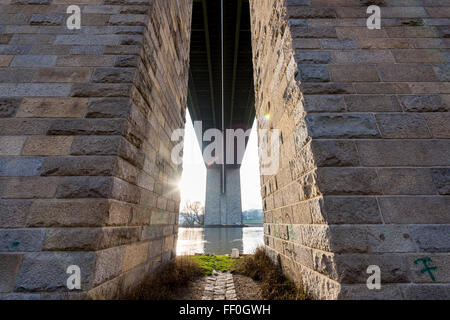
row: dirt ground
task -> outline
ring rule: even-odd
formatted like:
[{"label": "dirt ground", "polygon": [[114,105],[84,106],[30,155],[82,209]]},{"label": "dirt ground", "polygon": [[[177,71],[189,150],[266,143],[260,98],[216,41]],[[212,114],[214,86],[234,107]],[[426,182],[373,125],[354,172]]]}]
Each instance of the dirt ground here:
[{"label": "dirt ground", "polygon": [[177,295],[174,300],[202,300],[202,298],[206,283],[206,277],[205,277],[194,281],[190,282],[188,286],[184,289],[180,291]]},{"label": "dirt ground", "polygon": [[238,300],[263,300],[261,292],[260,284],[252,279],[248,277],[240,275],[233,275],[235,287],[236,292]]}]

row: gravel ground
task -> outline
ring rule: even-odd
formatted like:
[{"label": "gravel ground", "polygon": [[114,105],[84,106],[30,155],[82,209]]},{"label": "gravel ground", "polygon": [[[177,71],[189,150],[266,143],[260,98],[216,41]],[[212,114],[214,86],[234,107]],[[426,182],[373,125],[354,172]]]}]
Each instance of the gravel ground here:
[{"label": "gravel ground", "polygon": [[233,275],[235,287],[236,292],[238,300],[263,300],[259,283],[248,277],[240,275]]}]

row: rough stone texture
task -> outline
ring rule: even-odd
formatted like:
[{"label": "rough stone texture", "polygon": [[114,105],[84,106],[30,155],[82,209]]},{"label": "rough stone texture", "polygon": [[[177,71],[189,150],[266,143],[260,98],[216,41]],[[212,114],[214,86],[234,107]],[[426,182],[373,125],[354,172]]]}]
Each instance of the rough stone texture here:
[{"label": "rough stone texture", "polygon": [[[267,252],[292,279],[303,283],[312,297],[320,299],[449,299],[450,293],[448,264],[450,253],[449,226],[450,108],[448,20],[449,2],[424,0],[382,1],[382,30],[366,29],[366,2],[351,0],[250,0],[256,107],[259,129],[281,129],[280,169],[273,175],[261,177]],[[63,27],[67,0],[7,0],[0,3],[0,297],[6,299],[39,299],[118,298],[130,292],[147,275],[174,256],[180,196],[175,186],[181,170],[170,161],[172,130],[184,127],[188,73],[192,0],[147,0],[69,1],[82,8],[82,30],[72,32]],[[69,292],[65,286],[67,266],[75,264],[82,268],[82,292]],[[366,268],[373,263],[382,269],[382,290],[366,289]],[[431,279],[415,261],[428,256],[436,278]]]},{"label": "rough stone texture", "polygon": [[[304,284],[312,297],[322,299],[448,299],[450,291],[448,269],[444,262],[450,258],[448,230],[450,222],[449,183],[450,149],[449,128],[448,42],[440,25],[448,23],[450,3],[443,1],[381,1],[382,30],[366,29],[367,5],[362,0],[251,0],[252,34],[257,118],[260,129],[279,128],[282,132],[280,167],[277,174],[261,177],[265,225],[265,242],[267,251],[291,278]],[[366,283],[368,265],[381,266],[382,290],[368,290]],[[431,266],[436,266],[434,282],[427,274],[421,274],[423,266],[413,262],[424,257],[432,258]],[[264,121],[265,113],[270,113],[271,121]]]},{"label": "rough stone texture", "polygon": [[[169,150],[173,147],[170,137],[173,130],[184,127],[188,76],[192,0],[61,1],[57,0],[21,1],[2,1],[0,8],[0,207],[0,297],[7,299],[69,299],[88,298],[95,299],[118,298],[130,291],[157,267],[173,258],[175,251],[179,203],[179,192],[175,187],[182,169],[171,162]],[[81,6],[82,29],[71,31],[65,27],[66,9],[69,4]],[[81,267],[82,291],[69,291],[66,285],[67,269],[71,264]]]}]

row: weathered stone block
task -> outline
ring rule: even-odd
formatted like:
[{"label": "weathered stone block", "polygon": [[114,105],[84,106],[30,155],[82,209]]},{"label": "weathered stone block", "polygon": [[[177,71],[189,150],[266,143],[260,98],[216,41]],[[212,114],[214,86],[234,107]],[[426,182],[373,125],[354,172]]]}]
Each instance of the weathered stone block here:
[{"label": "weathered stone block", "polygon": [[0,206],[2,209],[0,216],[0,225],[4,228],[20,228],[25,227],[25,223],[26,217],[31,207],[32,201],[26,200],[0,200]]},{"label": "weathered stone block", "polygon": [[382,81],[390,82],[397,81],[413,81],[424,82],[431,81],[429,82],[438,81],[438,79],[434,72],[433,68],[429,65],[413,64],[381,64],[377,66]]},{"label": "weathered stone block", "polygon": [[336,141],[320,140],[313,140],[311,144],[317,167],[334,167],[355,166],[359,166],[359,158],[357,152],[356,146],[354,142],[348,141],[342,141],[334,140]]},{"label": "weathered stone block", "polygon": [[304,106],[306,111],[310,113],[313,112],[345,112],[346,108],[343,96],[325,95],[320,95],[314,96],[316,95],[310,96],[309,95],[304,97]]},{"label": "weathered stone block", "polygon": [[442,103],[441,97],[438,95],[407,95],[399,98],[404,107],[406,111],[413,112],[444,112],[450,110],[450,106],[446,106],[446,105]]},{"label": "weathered stone block", "polygon": [[306,116],[306,121],[309,127],[309,132],[313,138],[327,138],[331,139],[336,138],[372,138],[380,136],[373,116],[368,114],[310,114]]},{"label": "weathered stone block", "polygon": [[441,81],[450,81],[450,65],[448,64],[442,64],[434,67],[434,70],[435,72],[439,77]]},{"label": "weathered stone block", "polygon": [[331,225],[329,228],[329,236],[328,240],[330,244],[330,250],[324,250],[329,251],[336,253],[364,253],[368,251],[369,245],[367,231],[366,227],[356,226],[350,226]]},{"label": "weathered stone block", "polygon": [[10,177],[19,176],[37,176],[41,168],[43,162],[43,158],[23,158],[25,157],[14,158],[8,157],[10,158],[0,158],[0,176],[12,176]]},{"label": "weathered stone block", "polygon": [[[415,283],[446,283],[450,282],[450,256],[447,254],[425,254],[417,253],[415,254],[411,254],[406,256],[408,264],[411,268],[410,276],[411,280]],[[431,270],[434,280],[431,277],[427,272],[424,273],[420,272],[424,269],[423,263],[419,260],[424,258],[430,258],[431,261],[427,263],[430,267],[436,267],[436,270]]]},{"label": "weathered stone block", "polygon": [[123,68],[97,68],[94,72],[92,77],[92,81],[98,83],[129,83],[133,82],[133,80],[135,73],[135,69]]},{"label": "weathered stone block", "polygon": [[432,64],[445,63],[445,58],[443,54],[438,50],[425,49],[421,50],[393,50],[394,57],[398,63],[422,63],[426,64],[430,63]]},{"label": "weathered stone block", "polygon": [[56,120],[52,122],[50,127],[47,133],[49,135],[61,135],[65,136],[76,135],[101,135],[105,136],[116,135],[120,135],[124,132],[125,122],[124,120],[116,119],[118,120],[93,119],[85,120]]},{"label": "weathered stone block", "polygon": [[331,224],[382,224],[381,215],[379,210],[377,201],[375,197],[343,197],[325,196],[323,199],[322,209],[326,216],[326,221]]},{"label": "weathered stone block", "polygon": [[35,252],[41,250],[45,234],[44,230],[38,229],[28,230],[30,229],[0,229],[0,248],[1,252]]},{"label": "weathered stone block", "polygon": [[131,87],[130,85],[118,84],[89,83],[79,83],[73,85],[71,92],[71,97],[128,97]]},{"label": "weathered stone block", "polygon": [[412,284],[405,286],[401,287],[404,299],[411,300],[446,300],[450,299],[450,285],[446,284],[441,285],[441,284],[436,285],[434,284],[430,285],[420,284]]},{"label": "weathered stone block", "polygon": [[66,272],[67,268],[72,265],[78,265],[82,271],[81,283],[82,291],[91,288],[92,282],[92,275],[95,264],[95,253],[47,253],[42,252],[38,253],[26,253],[16,281],[14,291],[19,292],[45,292],[68,291],[66,284],[68,276]]},{"label": "weathered stone block", "polygon": [[113,155],[117,154],[120,145],[123,138],[114,136],[109,137],[107,136],[75,136],[71,149],[70,154],[78,156],[82,155],[86,156],[91,155],[95,156],[102,155]]},{"label": "weathered stone block", "polygon": [[19,84],[0,84],[0,96],[19,97],[65,97],[69,96],[71,90],[72,84],[39,84],[21,83]]},{"label": "weathered stone block", "polygon": [[382,194],[378,178],[375,169],[359,168],[317,168],[317,181],[318,187],[321,193],[327,195],[373,195]]},{"label": "weathered stone block", "polygon": [[292,27],[291,30],[293,38],[337,38],[337,36],[336,29],[331,27],[325,27],[321,28],[317,27]]},{"label": "weathered stone block", "polygon": [[12,67],[36,67],[36,66],[40,67],[51,66],[55,64],[56,60],[56,56],[37,56],[19,55],[14,58],[11,64]]},{"label": "weathered stone block", "polygon": [[95,156],[97,157],[90,156],[88,157],[80,156],[78,157],[47,157],[44,161],[41,170],[41,175],[44,176],[108,176],[113,174],[117,159],[114,157],[105,157]]},{"label": "weathered stone block", "polygon": [[392,139],[422,139],[431,138],[431,133],[430,133],[425,119],[422,115],[418,114],[378,114],[375,116],[383,138]]},{"label": "weathered stone block", "polygon": [[326,255],[318,252],[319,257],[322,256],[322,259],[318,259],[317,264],[322,267],[335,264],[334,268],[331,269],[332,273],[326,272],[325,274],[333,276],[333,278],[344,284],[365,284],[368,276],[367,269],[370,265],[384,266],[381,268],[381,276],[382,286],[391,283],[402,283],[409,282],[407,261],[405,257],[401,255],[395,254],[374,255],[354,254]]},{"label": "weathered stone block", "polygon": [[65,20],[66,15],[64,14],[33,14],[30,19],[29,22],[30,25],[51,26],[58,26],[62,25]]},{"label": "weathered stone block", "polygon": [[449,240],[450,234],[448,225],[436,226],[421,226],[418,225],[410,227],[411,233],[414,239],[420,250],[427,252],[448,252],[450,243]]},{"label": "weathered stone block", "polygon": [[15,136],[11,137],[5,136],[0,136],[0,156],[15,156],[20,155],[23,146],[25,142],[26,137]]},{"label": "weathered stone block", "polygon": [[13,288],[16,276],[20,267],[23,258],[23,254],[10,254],[2,253],[0,256],[0,293],[11,292]]},{"label": "weathered stone block", "polygon": [[417,251],[412,238],[413,236],[413,231],[404,226],[390,225],[376,225],[368,226],[366,231],[369,244],[369,252],[382,253],[397,252],[401,253],[408,252],[413,252]]},{"label": "weathered stone block", "polygon": [[115,64],[114,62],[114,67],[119,68],[128,68],[137,67],[139,62],[139,57],[130,55],[132,56],[120,56],[116,57]]},{"label": "weathered stone block", "polygon": [[45,234],[45,240],[43,244],[43,250],[48,251],[97,251],[113,247],[117,247],[138,241],[141,231],[140,227],[126,227],[120,228],[116,227],[114,228],[74,228],[52,229],[48,229]]},{"label": "weathered stone block", "polygon": [[91,46],[73,46],[71,49],[70,54],[73,55],[102,55],[104,52],[104,46],[97,46],[93,45]]},{"label": "weathered stone block", "polygon": [[[109,203],[107,200],[99,199],[84,199],[80,200],[40,200],[34,201],[30,210],[26,223],[28,227],[95,227],[107,225],[109,222]],[[27,205],[26,203],[22,205]]]},{"label": "weathered stone block", "polygon": [[387,140],[383,141],[356,141],[362,165],[367,166],[393,167],[400,166],[448,166],[450,163],[450,143],[444,140]]},{"label": "weathered stone block", "polygon": [[[122,269],[122,265],[125,252],[124,247],[110,248],[112,249],[103,250],[97,253],[96,269],[93,282],[94,287],[120,276]],[[111,263],[112,260],[115,263]]]},{"label": "weathered stone block", "polygon": [[347,50],[356,49],[359,49],[359,45],[357,40],[351,39],[322,39],[324,40],[319,40],[322,45],[324,49]]},{"label": "weathered stone block", "polygon": [[383,95],[348,95],[344,97],[348,112],[399,112],[402,110],[400,104],[395,96]]},{"label": "weathered stone block", "polygon": [[88,118],[123,118],[127,117],[130,111],[130,104],[129,99],[125,98],[96,98],[91,100],[90,99],[86,116]]},{"label": "weathered stone block", "polygon": [[106,198],[110,197],[112,190],[113,183],[113,179],[109,177],[69,177],[61,179],[61,180],[58,186],[56,197],[60,199],[64,198],[68,199],[85,198]]},{"label": "weathered stone block", "polygon": [[[372,66],[362,65],[330,65],[329,69],[331,77],[331,81],[336,82],[374,82],[379,81],[378,74],[376,68]],[[348,71],[351,70],[351,72]]]},{"label": "weathered stone block", "polygon": [[23,199],[50,198],[54,197],[56,191],[56,187],[58,180],[54,178],[36,177],[18,177],[16,178],[11,178],[8,183],[7,187],[3,195],[4,198],[8,199]]},{"label": "weathered stone block", "polygon": [[88,82],[91,75],[91,70],[84,68],[40,68],[36,73],[33,79],[33,82],[41,82],[64,83]]},{"label": "weathered stone block", "polygon": [[136,267],[145,262],[148,256],[149,242],[145,242],[136,244],[126,246],[124,258],[122,268],[122,272],[128,271]]},{"label": "weathered stone block", "polygon": [[297,52],[296,50],[294,57],[295,61],[299,64],[327,64],[332,62],[332,57],[331,52],[327,51],[314,51],[298,50]]},{"label": "weathered stone block", "polygon": [[137,14],[121,14],[117,15],[111,15],[108,23],[111,25],[120,25],[133,26],[131,25],[138,26],[145,26],[147,23],[147,15]]},{"label": "weathered stone block", "polygon": [[380,63],[378,64],[387,63],[394,63],[395,60],[391,52],[387,50],[369,50],[371,51],[363,50],[354,50],[352,51],[337,51],[333,52],[334,59],[336,63],[340,64],[371,63]]},{"label": "weathered stone block", "polygon": [[390,169],[384,168],[378,170],[378,174],[384,195],[395,194],[411,195],[415,194],[419,195],[432,194],[430,195],[437,194],[436,189],[431,178],[430,173],[428,169],[416,169],[400,168]]},{"label": "weathered stone block", "polygon": [[0,58],[0,67],[8,67],[14,56],[10,55],[1,55]]},{"label": "weathered stone block", "polygon": [[434,182],[438,190],[439,194],[444,195],[450,195],[450,169],[448,168],[444,168],[440,169],[431,169],[431,174]]},{"label": "weathered stone block", "polygon": [[56,137],[42,136],[34,136],[27,138],[21,155],[30,156],[42,156],[46,155],[49,156],[68,155],[73,141],[73,137],[68,137],[60,136]]},{"label": "weathered stone block", "polygon": [[299,65],[298,68],[299,72],[299,76],[295,79],[300,80],[303,82],[329,82],[330,80],[329,72],[328,71],[328,67],[323,65]]},{"label": "weathered stone block", "polygon": [[17,98],[0,98],[0,118],[5,118],[12,117],[15,115],[18,108],[21,102],[21,99]]},{"label": "weathered stone block", "polygon": [[430,129],[434,138],[450,138],[450,113],[430,113],[424,115]]},{"label": "weathered stone block", "polygon": [[325,8],[305,7],[304,5],[296,6],[298,5],[292,6],[287,6],[287,18],[291,19],[306,18],[334,18],[336,17],[336,13],[335,9],[331,8]]},{"label": "weathered stone block", "polygon": [[26,118],[35,117],[41,118],[46,117],[50,118],[54,117],[58,118],[63,117],[67,118],[76,117],[82,117],[87,107],[87,99],[65,98],[25,98],[20,106],[17,116]]},{"label": "weathered stone block", "polygon": [[448,207],[449,203],[448,199],[436,196],[431,196],[427,197],[384,197],[379,199],[380,208],[386,220],[386,222],[400,224],[424,224],[428,223],[433,224],[445,224],[449,222],[450,217],[448,213]]}]

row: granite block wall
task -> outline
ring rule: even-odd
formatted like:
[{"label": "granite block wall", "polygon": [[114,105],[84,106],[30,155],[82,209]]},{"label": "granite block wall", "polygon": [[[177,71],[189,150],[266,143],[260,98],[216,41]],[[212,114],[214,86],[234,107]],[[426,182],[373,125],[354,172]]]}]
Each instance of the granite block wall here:
[{"label": "granite block wall", "polygon": [[[305,286],[312,298],[320,299],[450,299],[450,200],[449,196],[450,144],[450,118],[449,47],[450,3],[446,1],[410,0],[401,1],[317,0],[252,0],[251,4],[252,32],[257,115],[260,129],[281,129],[280,169],[276,175],[261,177],[267,251],[289,276]],[[366,25],[368,6],[374,4],[381,7],[381,29],[369,30]],[[369,290],[366,285],[369,265],[378,265],[381,270],[381,290]],[[423,271],[422,257],[431,259],[433,277]],[[270,121],[264,121],[266,114],[270,114]]]},{"label": "granite block wall", "polygon": [[[0,298],[43,299],[79,298],[108,299],[125,296],[160,265],[172,259],[175,254],[180,196],[177,187],[182,168],[173,164],[170,151],[175,143],[170,140],[173,129],[184,128],[187,88],[192,0],[1,0],[0,8]],[[78,5],[81,10],[81,30],[69,30],[66,26],[68,5]],[[81,271],[81,290],[68,290],[66,269],[71,265],[78,265]]]}]

